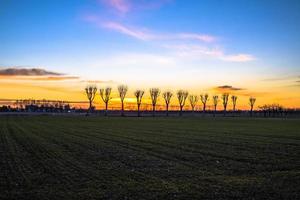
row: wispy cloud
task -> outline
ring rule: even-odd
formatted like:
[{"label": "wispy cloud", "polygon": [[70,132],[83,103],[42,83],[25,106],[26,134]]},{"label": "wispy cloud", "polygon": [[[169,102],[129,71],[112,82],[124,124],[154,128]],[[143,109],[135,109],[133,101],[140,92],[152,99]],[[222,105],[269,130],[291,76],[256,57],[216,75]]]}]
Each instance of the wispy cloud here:
[{"label": "wispy cloud", "polygon": [[11,67],[7,68],[3,67],[5,68],[0,69],[0,75],[5,76],[40,76],[53,75],[58,76],[63,75],[63,74],[55,72],[48,71],[44,69],[36,68],[27,68]]},{"label": "wispy cloud", "polygon": [[226,55],[220,58],[223,59],[221,60],[232,62],[247,62],[255,60],[255,57],[249,54],[238,54],[234,55]]},{"label": "wispy cloud", "polygon": [[174,40],[189,41],[187,40],[199,41],[207,43],[215,42],[217,39],[216,37],[211,35],[198,33],[163,33],[165,32],[160,33],[153,31],[150,30],[146,28],[143,28],[135,26],[129,26],[119,22],[111,21],[104,21],[102,20],[98,17],[94,15],[86,15],[83,19],[93,24],[102,29],[106,29],[115,31],[119,33],[123,34],[136,39],[147,41],[160,40],[158,41],[167,40]]},{"label": "wispy cloud", "polygon": [[167,48],[173,51],[177,56],[182,57],[186,57],[190,59],[198,59],[205,58],[216,59],[225,61],[230,62],[247,62],[255,60],[254,56],[246,54],[231,55],[227,55],[221,48],[217,47],[209,47],[201,45],[189,44],[178,44],[176,45],[163,45],[163,47]]},{"label": "wispy cloud", "polygon": [[105,28],[113,30],[118,32],[129,36],[137,39],[144,40],[151,40],[157,38],[157,36],[151,34],[139,29],[131,27],[127,27],[119,23],[113,22],[105,22],[107,23],[102,23],[102,26]]},{"label": "wispy cloud", "polygon": [[99,2],[109,7],[122,14],[126,14],[133,11],[140,10],[151,9],[155,9],[159,8],[164,5],[173,1],[174,0],[150,0],[152,1],[144,0],[99,0]]},{"label": "wispy cloud", "polygon": [[220,90],[224,90],[233,91],[246,90],[243,88],[235,87],[228,85],[221,85],[223,86],[219,86],[214,89]]},{"label": "wispy cloud", "polygon": [[122,13],[127,13],[131,8],[131,4],[129,0],[103,0],[102,2],[116,10]]}]

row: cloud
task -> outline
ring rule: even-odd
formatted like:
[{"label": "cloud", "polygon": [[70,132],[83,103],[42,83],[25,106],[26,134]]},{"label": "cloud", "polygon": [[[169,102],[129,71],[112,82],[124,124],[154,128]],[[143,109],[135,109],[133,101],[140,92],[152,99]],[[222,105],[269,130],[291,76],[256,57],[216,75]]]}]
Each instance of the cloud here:
[{"label": "cloud", "polygon": [[246,89],[231,86],[229,85],[222,85],[224,86],[219,86],[214,89],[221,90],[236,91],[244,90]]},{"label": "cloud", "polygon": [[151,40],[156,38],[158,36],[153,35],[142,30],[140,30],[136,28],[131,27],[127,27],[119,23],[111,22],[105,22],[107,23],[103,23],[103,27],[106,28],[113,30],[118,32],[132,37],[137,39],[144,40]]},{"label": "cloud", "polygon": [[64,74],[48,71],[43,69],[37,68],[21,68],[14,67],[10,68],[6,68],[0,69],[0,75],[5,76],[44,76],[49,75],[60,76]]},{"label": "cloud", "polygon": [[131,4],[129,0],[104,0],[103,2],[107,5],[118,11],[122,13],[126,13],[130,10],[132,5]]},{"label": "cloud", "polygon": [[217,47],[209,47],[201,45],[189,44],[177,44],[175,45],[163,45],[164,48],[168,48],[174,52],[176,56],[185,57],[186,57],[190,59],[194,59],[209,58],[216,59],[228,62],[246,62],[250,61],[255,58],[254,57],[250,55],[246,55],[250,58],[246,59],[240,56],[234,56],[226,55],[226,54],[221,48]]},{"label": "cloud", "polygon": [[177,37],[183,39],[190,39],[202,41],[207,42],[212,42],[216,41],[216,37],[209,35],[202,34],[188,33],[180,33],[182,34],[178,34]]},{"label": "cloud", "polygon": [[172,2],[172,0],[150,0],[152,1],[146,0],[101,0],[98,2],[100,2],[105,5],[122,14],[123,15],[133,11],[149,9],[155,9],[159,8],[165,4]]},{"label": "cloud", "polygon": [[205,42],[206,43],[210,43],[215,41],[218,39],[214,36],[206,34],[194,33],[158,33],[145,28],[138,27],[134,26],[130,26],[123,24],[119,22],[111,21],[104,21],[102,20],[98,17],[94,15],[87,15],[83,17],[83,20],[95,24],[97,27],[115,31],[122,34],[129,36],[136,39],[147,41],[160,40],[158,41],[165,40],[179,40],[183,41],[183,40],[187,41],[188,40]]},{"label": "cloud", "polygon": [[104,83],[109,84],[113,84],[118,83],[112,80],[105,81],[101,80],[83,80],[80,82],[91,84],[100,84]]},{"label": "cloud", "polygon": [[31,78],[31,80],[38,81],[57,81],[72,80],[77,80],[80,78],[76,76],[51,76],[49,77],[39,77]]},{"label": "cloud", "polygon": [[236,62],[247,62],[255,60],[255,57],[249,54],[238,54],[234,55],[226,55],[220,58],[225,61]]},{"label": "cloud", "polygon": [[[280,76],[282,77],[277,77],[264,79],[261,81],[282,81],[291,80],[300,79],[300,76]],[[300,80],[299,80],[295,82],[300,82]]]}]

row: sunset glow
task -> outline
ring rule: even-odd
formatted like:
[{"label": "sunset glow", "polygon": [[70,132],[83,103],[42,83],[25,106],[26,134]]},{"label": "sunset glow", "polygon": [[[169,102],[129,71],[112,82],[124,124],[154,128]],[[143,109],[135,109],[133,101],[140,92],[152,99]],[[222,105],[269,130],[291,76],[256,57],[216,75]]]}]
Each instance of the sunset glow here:
[{"label": "sunset glow", "polygon": [[[237,109],[249,109],[249,96],[257,97],[256,109],[263,104],[278,103],[289,108],[300,108],[300,102],[300,27],[300,4],[296,0],[288,4],[283,1],[234,1],[230,5],[222,1],[172,0],[159,0],[147,1],[125,0],[57,1],[30,1],[0,1],[0,99],[46,99],[70,101],[87,101],[84,89],[87,85],[94,85],[99,88],[108,86],[112,87],[112,100],[109,106],[117,109],[120,105],[117,90],[117,85],[126,84],[129,89],[125,100],[127,109],[135,109],[136,100],[133,93],[137,89],[145,90],[143,109],[148,109],[147,104],[150,105],[149,88],[158,87],[161,91],[172,90],[175,94],[178,89],[188,90],[190,94],[200,95],[206,93],[210,95],[209,107],[212,105],[212,95],[227,93],[238,96]],[[97,108],[104,108],[102,101],[98,95],[95,101]],[[158,101],[159,106],[165,106],[161,95]],[[178,102],[174,95],[171,105],[177,106]],[[196,108],[202,107],[200,101]],[[88,105],[83,103],[79,107]],[[231,110],[231,101],[228,106]]]}]

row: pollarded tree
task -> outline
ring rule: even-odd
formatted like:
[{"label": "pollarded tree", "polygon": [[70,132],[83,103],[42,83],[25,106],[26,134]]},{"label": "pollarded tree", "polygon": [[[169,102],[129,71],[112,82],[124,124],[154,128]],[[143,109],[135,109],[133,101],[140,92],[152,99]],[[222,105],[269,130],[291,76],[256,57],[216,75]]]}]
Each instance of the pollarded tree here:
[{"label": "pollarded tree", "polygon": [[101,88],[100,91],[100,95],[102,99],[105,104],[105,116],[107,116],[108,112],[108,104],[111,99],[111,96],[110,98],[112,88],[110,87],[106,87],[108,88]]},{"label": "pollarded tree", "polygon": [[256,101],[256,98],[252,97],[250,97],[249,99],[250,109],[250,113],[252,117],[253,112],[253,108]]},{"label": "pollarded tree", "polygon": [[207,94],[204,94],[200,95],[200,98],[203,105],[203,112],[207,111],[206,110],[206,106],[207,102],[209,99],[209,95]]},{"label": "pollarded tree", "polygon": [[163,97],[165,101],[166,105],[166,114],[168,117],[169,113],[169,106],[171,99],[173,95],[172,92],[168,91],[167,91],[163,93]]},{"label": "pollarded tree", "polygon": [[194,112],[196,104],[197,104],[198,100],[199,100],[197,95],[190,95],[189,98],[190,104],[192,108],[192,112]]},{"label": "pollarded tree", "polygon": [[153,112],[153,116],[155,116],[155,109],[157,102],[157,100],[160,94],[160,92],[159,88],[152,88],[148,91],[150,91],[150,95],[152,103]]},{"label": "pollarded tree", "polygon": [[118,85],[118,90],[121,102],[121,116],[124,116],[124,101],[126,94],[128,90],[128,87],[125,85],[120,85],[119,87]]},{"label": "pollarded tree", "polygon": [[188,96],[188,92],[184,90],[179,90],[177,93],[177,97],[179,102],[180,110],[180,116],[182,116],[183,107],[184,107],[186,100]]},{"label": "pollarded tree", "polygon": [[92,105],[96,95],[97,89],[97,87],[93,86],[87,86],[85,89],[87,97],[89,101],[89,106],[88,113],[91,112],[92,108],[93,105]]},{"label": "pollarded tree", "polygon": [[228,93],[224,93],[222,96],[222,100],[224,111],[224,117],[226,115],[227,103],[228,105],[229,94]]},{"label": "pollarded tree", "polygon": [[218,95],[217,95],[213,96],[214,112],[214,116],[215,116],[217,108],[218,103],[219,99],[218,101]]},{"label": "pollarded tree", "polygon": [[137,102],[138,113],[138,117],[140,117],[140,106],[142,102],[142,98],[144,94],[144,91],[142,90],[136,90],[134,94],[136,98]]},{"label": "pollarded tree", "polygon": [[233,111],[235,111],[236,107],[236,105],[238,97],[234,95],[232,95],[231,98],[233,106]]}]

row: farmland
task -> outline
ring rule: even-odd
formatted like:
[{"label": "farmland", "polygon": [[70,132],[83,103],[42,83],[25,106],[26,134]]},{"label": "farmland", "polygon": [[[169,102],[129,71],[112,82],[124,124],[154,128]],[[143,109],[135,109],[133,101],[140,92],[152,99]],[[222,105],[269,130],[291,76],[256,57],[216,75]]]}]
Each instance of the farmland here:
[{"label": "farmland", "polygon": [[141,118],[126,117],[42,116],[0,116],[0,199],[202,199],[230,199],[235,198],[254,199],[300,199],[300,119],[222,118],[213,118],[145,117]]}]

